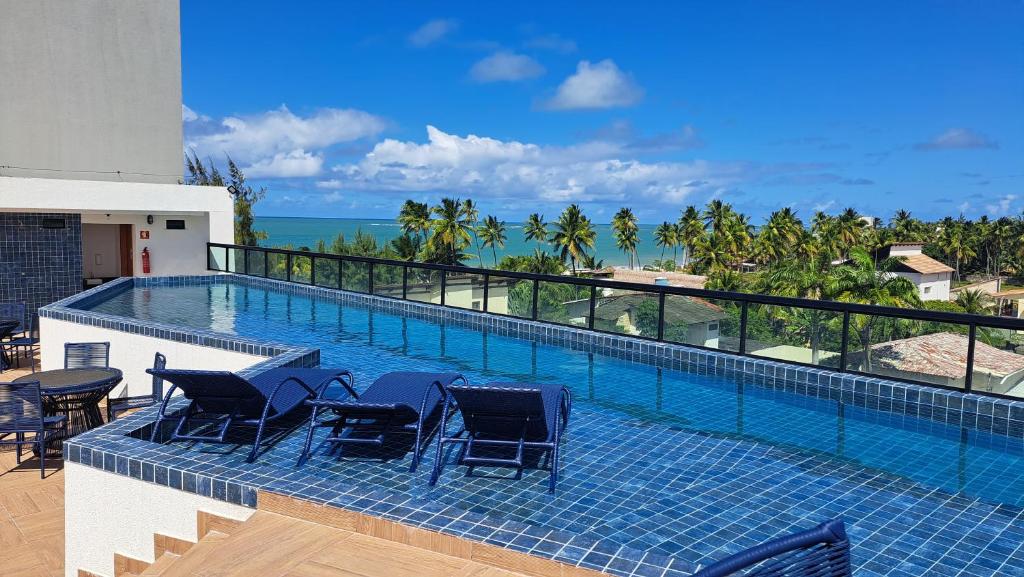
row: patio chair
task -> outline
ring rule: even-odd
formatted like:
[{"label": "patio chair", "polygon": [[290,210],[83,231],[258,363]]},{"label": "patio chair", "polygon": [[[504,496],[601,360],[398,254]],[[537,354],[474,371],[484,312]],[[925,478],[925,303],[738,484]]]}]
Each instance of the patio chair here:
[{"label": "patio chair", "polygon": [[[315,399],[330,382],[351,382],[353,376],[348,371],[332,369],[276,368],[248,378],[226,371],[165,369],[147,369],[147,373],[167,381],[172,385],[165,395],[152,431],[151,440],[155,441],[163,420],[176,423],[168,441],[200,441],[224,443],[229,430],[237,426],[256,427],[256,434],[247,462],[255,461],[267,424],[286,416],[305,405],[306,401]],[[186,408],[168,414],[167,407],[175,390],[180,390],[189,402]],[[194,425],[206,426],[196,431]]]},{"label": "patio chair", "polygon": [[[67,425],[66,415],[45,416],[42,405],[39,381],[31,381],[22,383],[0,383],[0,445],[16,445],[16,462],[21,464],[21,445],[34,445],[39,456],[41,478],[45,478],[46,443],[53,437],[64,432]],[[31,439],[26,439],[27,434],[33,435]],[[13,440],[7,439],[11,435],[15,435]]]},{"label": "patio chair", "polygon": [[746,577],[846,577],[851,575],[849,542],[841,519],[834,519],[823,523],[814,528],[775,539],[723,559],[697,571],[692,577],[724,577],[732,575],[742,575]]},{"label": "patio chair", "polygon": [[81,368],[104,368],[109,367],[109,358],[110,342],[84,342],[80,343],[65,343],[64,369]]},{"label": "patio chair", "polygon": [[[160,402],[163,397],[163,379],[157,376],[153,376],[151,393],[147,395],[116,397],[108,398],[107,405],[108,422],[116,419],[119,414],[131,410],[148,407]],[[166,359],[164,355],[158,352],[155,355],[153,369],[160,370],[166,368]]]},{"label": "patio chair", "polygon": [[30,318],[28,327],[20,336],[16,336],[9,340],[0,344],[12,353],[11,357],[16,360],[19,367],[20,361],[19,352],[23,352],[25,356],[30,359],[32,372],[35,372],[36,364],[36,357],[35,353],[40,350],[39,319],[38,314],[33,314]]},{"label": "patio chair", "polygon": [[[429,485],[436,485],[445,463],[443,451],[446,444],[462,444],[457,464],[471,466],[504,466],[517,468],[520,475],[524,467],[524,450],[546,450],[549,470],[549,492],[555,492],[559,471],[559,445],[571,411],[571,393],[563,385],[518,383],[493,383],[483,386],[448,386],[450,395],[443,412],[436,458]],[[451,437],[447,435],[448,413],[447,406],[453,402],[462,416],[464,427]],[[499,457],[499,451],[509,452],[514,449],[514,457]]]},{"label": "patio chair", "polygon": [[[446,388],[456,382],[469,382],[459,373],[391,372],[378,378],[361,394],[356,392],[352,383],[342,383],[348,395],[346,399],[328,399],[326,387],[318,397],[310,403],[313,407],[303,451],[298,460],[299,466],[308,459],[315,428],[331,426],[332,430],[325,442],[335,444],[346,444],[382,447],[389,433],[400,431],[414,434],[413,455],[410,471],[415,471],[421,458],[424,444],[436,427],[447,397]],[[322,410],[331,410],[336,417],[323,421],[317,420]]]},{"label": "patio chair", "polygon": [[25,323],[27,316],[27,305],[22,302],[9,302],[5,303],[0,303],[0,319],[12,319],[20,322],[12,331],[13,335],[20,336],[25,330]]}]

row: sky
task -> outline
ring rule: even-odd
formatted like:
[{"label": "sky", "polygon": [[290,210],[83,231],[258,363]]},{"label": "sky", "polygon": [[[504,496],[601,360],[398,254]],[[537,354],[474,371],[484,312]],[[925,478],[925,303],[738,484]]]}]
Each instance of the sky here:
[{"label": "sky", "polygon": [[250,1],[243,4],[181,0],[183,119],[186,148],[219,162],[229,154],[268,195],[255,209],[258,216],[393,218],[406,198],[434,203],[443,196],[473,197],[483,213],[516,222],[537,211],[552,221],[566,205],[578,202],[595,222],[607,222],[620,206],[630,206],[644,224],[675,220],[684,206],[720,198],[759,220],[778,208],[792,206],[806,222],[816,209],[835,212],[850,206],[867,215],[888,218],[899,208],[922,218],[1020,215],[1024,206],[1024,1],[844,2],[406,2]]}]

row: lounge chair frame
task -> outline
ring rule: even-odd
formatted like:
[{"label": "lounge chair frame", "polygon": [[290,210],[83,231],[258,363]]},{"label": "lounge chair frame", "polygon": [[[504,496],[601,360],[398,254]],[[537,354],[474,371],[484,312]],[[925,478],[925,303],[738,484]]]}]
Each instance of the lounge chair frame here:
[{"label": "lounge chair frame", "polygon": [[[444,448],[447,444],[461,445],[457,465],[480,466],[503,466],[516,468],[520,476],[525,465],[523,458],[526,449],[548,450],[549,492],[554,494],[559,476],[560,446],[563,433],[567,427],[572,403],[571,393],[567,387],[560,387],[559,406],[554,425],[554,430],[549,432],[549,439],[544,441],[526,440],[527,431],[531,423],[528,418],[505,414],[498,410],[492,413],[476,413],[477,417],[494,420],[507,420],[520,426],[517,440],[488,438],[475,431],[470,431],[464,426],[453,435],[447,435],[448,418],[453,412],[447,405],[458,408],[454,396],[449,394],[442,416],[434,466],[429,483],[432,487],[436,484],[445,465]],[[493,392],[503,394],[539,394],[539,389],[526,386],[484,386],[449,387],[449,392],[462,388],[472,392]],[[516,448],[515,457],[508,459],[484,456],[474,456],[473,447],[512,447]]]},{"label": "lounge chair frame", "polygon": [[834,519],[823,523],[814,528],[778,538],[767,542],[718,561],[694,573],[693,577],[724,577],[741,574],[747,577],[849,577],[851,573],[849,542],[841,519]]},{"label": "lounge chair frame", "polygon": [[[350,371],[336,370],[316,384],[311,384],[299,376],[304,372],[319,371],[323,369],[296,369],[296,374],[287,376],[274,386],[270,394],[266,395],[249,380],[234,373],[223,371],[187,371],[190,375],[215,379],[236,379],[247,384],[254,394],[250,397],[205,395],[190,400],[188,405],[181,413],[167,414],[167,408],[175,391],[180,388],[169,378],[180,371],[146,369],[151,375],[158,376],[172,383],[165,394],[152,429],[150,440],[155,442],[163,421],[177,421],[168,441],[192,441],[224,443],[229,430],[234,426],[248,426],[256,428],[256,436],[246,462],[253,462],[257,456],[263,437],[266,425],[288,414],[291,410],[270,414],[274,401],[287,385],[300,387],[306,391],[306,400],[293,408],[303,405],[314,399],[334,381],[348,387],[354,377]],[[234,406],[228,413],[204,413],[197,408],[202,401],[225,402]],[[242,412],[243,406],[259,396],[264,397],[259,418],[247,416]],[[195,424],[214,424],[214,431],[209,434],[198,434],[182,431],[192,431]]]},{"label": "lounge chair frame", "polygon": [[[331,427],[332,431],[324,442],[336,444],[383,446],[388,432],[396,429],[415,434],[412,463],[409,472],[414,472],[421,460],[424,449],[423,443],[442,425],[449,410],[449,395],[447,387],[458,380],[468,385],[468,381],[462,374],[456,374],[447,384],[435,379],[425,390],[420,401],[416,421],[394,427],[395,415],[401,404],[395,403],[367,403],[359,401],[359,394],[354,387],[354,383],[342,383],[351,399],[335,400],[326,398],[327,388],[322,389],[317,398],[309,403],[313,408],[302,453],[297,461],[300,466],[309,458],[315,428]],[[427,404],[435,389],[439,394],[443,413],[441,420],[427,431],[425,427],[428,418],[434,411],[428,409]],[[344,436],[345,429],[365,431],[377,431],[377,435],[369,438]],[[333,410],[338,418],[319,421],[320,411]],[[348,422],[351,415],[358,422]]]}]

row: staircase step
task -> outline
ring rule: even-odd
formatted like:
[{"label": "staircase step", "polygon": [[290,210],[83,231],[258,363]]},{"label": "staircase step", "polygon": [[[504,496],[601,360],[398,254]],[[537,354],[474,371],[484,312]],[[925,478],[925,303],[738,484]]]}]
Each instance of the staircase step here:
[{"label": "staircase step", "polygon": [[139,577],[153,577],[163,575],[168,568],[180,558],[180,555],[172,553],[167,553],[165,552],[151,565],[139,574]]},{"label": "staircase step", "polygon": [[183,555],[179,557],[172,563],[165,566],[159,576],[175,576],[179,575],[188,576],[203,574],[205,569],[221,558],[220,550],[223,543],[228,539],[229,535],[216,531],[210,531]]}]

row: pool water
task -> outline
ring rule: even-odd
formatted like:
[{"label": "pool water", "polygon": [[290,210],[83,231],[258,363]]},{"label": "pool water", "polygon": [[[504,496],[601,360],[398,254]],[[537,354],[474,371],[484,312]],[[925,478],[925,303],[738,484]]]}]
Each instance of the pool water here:
[{"label": "pool water", "polygon": [[[811,525],[838,514],[850,521],[859,573],[867,575],[954,574],[971,575],[1024,574],[1024,558],[1019,543],[1024,533],[1024,452],[1019,439],[762,388],[719,377],[691,374],[393,313],[232,283],[201,286],[134,288],[90,307],[92,311],[321,349],[321,365],[352,369],[360,389],[381,373],[393,370],[460,371],[472,382],[519,381],[562,383],[573,391],[574,411],[563,455],[563,475],[556,498],[543,494],[546,474],[538,470],[517,484],[502,478],[468,481],[448,470],[441,484],[449,489],[439,500],[470,510],[497,511],[514,519],[701,562],[773,536],[782,530]],[[428,452],[416,480],[375,468],[382,486],[424,494],[432,452]],[[353,470],[323,456],[309,465],[345,477]],[[188,359],[168,358],[168,366],[187,366]],[[957,552],[957,543],[970,537],[968,552]],[[367,476],[365,471],[347,477],[354,482]],[[899,542],[899,535],[911,539],[912,547]]]}]

